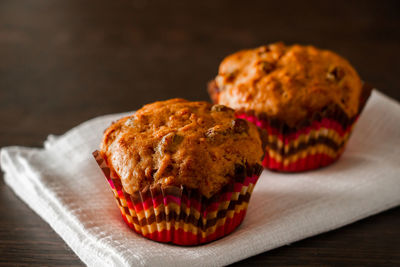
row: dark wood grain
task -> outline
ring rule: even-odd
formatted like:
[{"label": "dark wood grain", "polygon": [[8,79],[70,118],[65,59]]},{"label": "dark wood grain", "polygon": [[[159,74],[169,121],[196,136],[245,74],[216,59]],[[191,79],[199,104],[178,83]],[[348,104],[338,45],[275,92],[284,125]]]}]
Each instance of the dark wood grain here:
[{"label": "dark wood grain", "polygon": [[[61,134],[72,127],[90,118],[103,114],[134,110],[146,103],[161,99],[181,97],[193,100],[208,100],[205,83],[216,74],[219,62],[225,55],[240,49],[282,40],[288,43],[312,44],[336,51],[349,59],[364,79],[395,99],[400,100],[400,52],[400,1],[272,1],[200,1],[196,2],[139,0],[88,1],[68,0],[1,0],[0,8],[0,147],[10,145],[41,146],[48,134]],[[334,231],[304,240],[242,261],[237,265],[267,265],[278,266],[297,265],[400,266],[400,209],[397,208]],[[57,235],[0,181],[0,265],[81,266],[81,262]]]}]

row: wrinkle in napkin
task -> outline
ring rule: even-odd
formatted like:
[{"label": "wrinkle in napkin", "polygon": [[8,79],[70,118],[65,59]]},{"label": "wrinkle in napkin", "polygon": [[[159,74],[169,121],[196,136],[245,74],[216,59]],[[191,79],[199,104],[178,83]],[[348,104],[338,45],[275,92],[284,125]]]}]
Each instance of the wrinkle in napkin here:
[{"label": "wrinkle in napkin", "polygon": [[227,237],[205,245],[194,247],[183,247],[155,242],[144,238],[136,234],[125,225],[106,181],[91,154],[99,145],[103,131],[113,121],[128,114],[107,115],[90,120],[72,129],[61,136],[50,135],[46,141],[43,149],[20,147],[7,147],[1,149],[1,167],[5,174],[4,178],[7,185],[57,232],[80,258],[89,266],[130,266],[134,265],[197,266],[216,266],[225,265],[301,239],[334,229],[396,206],[400,203],[400,104],[378,92],[374,91],[354,130],[345,152],[339,161],[325,168],[308,172],[293,174],[276,173],[264,170],[254,190],[245,220],[240,227]]}]

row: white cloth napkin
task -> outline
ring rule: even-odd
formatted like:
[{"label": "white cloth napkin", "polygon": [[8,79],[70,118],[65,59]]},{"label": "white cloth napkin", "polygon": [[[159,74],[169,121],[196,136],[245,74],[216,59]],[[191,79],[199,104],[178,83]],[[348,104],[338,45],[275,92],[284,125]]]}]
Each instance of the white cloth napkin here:
[{"label": "white cloth napkin", "polygon": [[6,147],[1,150],[1,166],[5,174],[5,181],[14,191],[23,200],[53,228],[85,263],[91,266],[130,266],[134,265],[169,266],[210,266],[225,265],[280,246],[345,225],[400,204],[400,104],[378,92],[374,91],[357,125],[344,154],[338,162],[323,169],[297,174],[282,174],[264,171],[253,193],[246,218],[241,226],[229,236],[205,245],[193,247],[182,247],[154,242],[141,237],[129,229],[123,221],[106,181],[91,154],[99,145],[103,131],[113,121],[126,114],[107,115],[90,120],[76,127],[59,137],[49,136],[43,149],[20,147]]}]

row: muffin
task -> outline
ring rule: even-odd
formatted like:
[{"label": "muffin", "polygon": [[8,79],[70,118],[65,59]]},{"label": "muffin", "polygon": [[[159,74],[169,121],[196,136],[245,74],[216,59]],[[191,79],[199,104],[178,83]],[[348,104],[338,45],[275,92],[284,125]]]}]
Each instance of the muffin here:
[{"label": "muffin", "polygon": [[331,51],[318,49],[312,46],[305,46],[297,45],[287,46],[282,43],[277,43],[266,46],[262,46],[254,49],[240,51],[225,58],[219,66],[219,72],[215,79],[208,85],[209,94],[214,103],[225,105],[235,109],[237,117],[247,119],[268,132],[268,141],[266,147],[266,155],[263,161],[263,166],[269,169],[278,171],[293,172],[309,170],[328,165],[338,159],[343,152],[354,125],[362,110],[369,96],[371,88],[363,84],[358,74],[348,61]]},{"label": "muffin", "polygon": [[114,123],[105,131],[100,150],[94,152],[94,156],[102,169],[112,189],[125,222],[138,233],[150,239],[162,242],[168,242],[180,245],[196,245],[214,240],[230,233],[241,223],[245,215],[250,196],[262,170],[261,164],[264,151],[258,127],[243,119],[236,118],[233,110],[222,105],[213,105],[206,102],[191,102],[181,99],[174,99],[146,105],[132,115],[121,119]]}]

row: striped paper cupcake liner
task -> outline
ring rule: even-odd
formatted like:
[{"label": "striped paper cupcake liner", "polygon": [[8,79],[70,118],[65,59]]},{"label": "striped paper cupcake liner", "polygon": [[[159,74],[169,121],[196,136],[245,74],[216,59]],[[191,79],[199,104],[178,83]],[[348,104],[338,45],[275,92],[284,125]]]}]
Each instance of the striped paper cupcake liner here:
[{"label": "striped paper cupcake liner", "polygon": [[120,178],[107,165],[106,160],[96,150],[93,154],[98,164],[102,170],[111,188],[123,218],[127,225],[137,233],[152,240],[180,245],[198,245],[212,241],[229,234],[240,225],[244,218],[253,189],[262,171],[262,166],[258,165],[250,166],[238,166],[234,179],[234,183],[227,185],[209,199],[202,195],[197,190],[188,188],[184,186],[148,186],[142,190],[129,194],[123,189]]},{"label": "striped paper cupcake liner", "polygon": [[328,165],[338,159],[343,152],[357,118],[355,118],[354,122],[344,129],[335,119],[324,118],[319,121],[314,121],[310,126],[300,129],[296,132],[286,133],[270,126],[267,121],[261,120],[257,117],[243,113],[236,115],[240,118],[246,119],[252,122],[261,128],[266,130],[268,134],[267,139],[265,156],[263,162],[264,167],[272,170],[290,172],[304,171],[314,169]]},{"label": "striped paper cupcake liner", "polygon": [[253,113],[248,113],[238,112],[236,116],[250,121],[267,132],[266,153],[263,162],[264,167],[272,170],[286,172],[295,172],[311,170],[326,166],[336,161],[342,155],[354,127],[370,95],[372,87],[365,85],[363,87],[359,111],[354,117],[349,118],[345,112],[337,105],[330,106],[321,111],[314,114],[311,119],[306,120],[296,127],[289,127],[286,123],[262,114],[257,116]]}]

